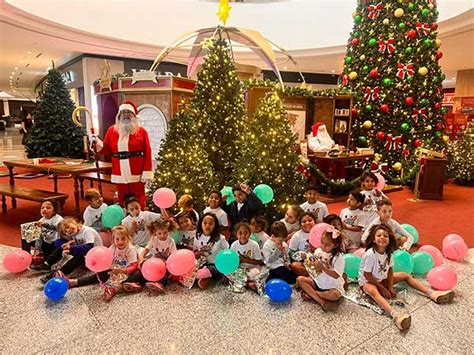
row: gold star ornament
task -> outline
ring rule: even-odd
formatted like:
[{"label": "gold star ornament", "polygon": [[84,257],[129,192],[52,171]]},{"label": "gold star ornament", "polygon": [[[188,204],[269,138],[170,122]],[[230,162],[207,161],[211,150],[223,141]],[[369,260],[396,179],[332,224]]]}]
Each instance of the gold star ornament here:
[{"label": "gold star ornament", "polygon": [[219,2],[219,6],[217,14],[218,15],[220,20],[224,25],[225,26],[228,18],[231,7],[229,5],[229,0],[220,0]]}]

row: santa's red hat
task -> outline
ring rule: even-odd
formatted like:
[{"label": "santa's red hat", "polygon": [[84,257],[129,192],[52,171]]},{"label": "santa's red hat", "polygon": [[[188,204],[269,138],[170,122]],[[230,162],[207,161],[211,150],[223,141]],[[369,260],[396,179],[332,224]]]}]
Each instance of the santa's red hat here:
[{"label": "santa's red hat", "polygon": [[319,127],[325,124],[322,122],[316,122],[316,123],[312,125],[311,130],[312,128],[312,134],[314,137],[317,136]]},{"label": "santa's red hat", "polygon": [[120,114],[121,111],[123,111],[127,110],[133,112],[135,115],[136,117],[138,114],[138,110],[136,106],[132,101],[128,100],[124,102],[119,106],[118,114]]}]

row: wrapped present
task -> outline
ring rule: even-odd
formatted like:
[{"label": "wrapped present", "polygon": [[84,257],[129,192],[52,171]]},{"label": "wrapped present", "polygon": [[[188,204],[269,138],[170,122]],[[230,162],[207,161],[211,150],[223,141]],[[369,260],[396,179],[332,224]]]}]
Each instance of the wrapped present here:
[{"label": "wrapped present", "polygon": [[242,268],[238,268],[235,272],[230,274],[226,275],[229,281],[228,290],[237,293],[242,293],[245,291],[245,287],[247,283],[247,279],[246,270]]},{"label": "wrapped present", "polygon": [[262,267],[261,267],[258,274],[256,275],[252,275],[253,280],[251,281],[254,281],[257,289],[257,293],[261,296],[265,296],[265,289],[266,279],[268,278],[270,270],[266,267],[264,266]]},{"label": "wrapped present", "polygon": [[108,280],[106,281],[106,285],[109,287],[119,288],[124,281],[128,278],[128,274],[124,273],[114,273],[110,272],[110,276]]},{"label": "wrapped present", "polygon": [[62,253],[62,257],[58,262],[51,266],[51,270],[56,271],[61,269],[66,263],[72,259],[73,259],[73,257],[69,252],[63,251]]},{"label": "wrapped present", "polygon": [[20,225],[21,234],[21,238],[30,243],[34,241],[40,237],[41,235],[42,229],[40,226],[36,225],[36,222],[30,222],[28,223],[24,223]]}]

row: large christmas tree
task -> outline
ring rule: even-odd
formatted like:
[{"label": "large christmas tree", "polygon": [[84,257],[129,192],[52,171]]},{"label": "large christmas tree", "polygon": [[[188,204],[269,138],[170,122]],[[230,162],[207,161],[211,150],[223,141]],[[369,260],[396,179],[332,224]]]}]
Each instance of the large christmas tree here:
[{"label": "large christmas tree", "polygon": [[270,219],[281,218],[289,206],[300,200],[303,194],[304,178],[297,170],[299,163],[298,155],[292,149],[297,137],[292,133],[285,110],[279,97],[276,92],[270,92],[260,102],[253,116],[248,133],[245,138],[246,143],[243,149],[241,162],[235,170],[235,181],[249,180],[251,185],[266,184],[273,188],[275,199],[266,206],[266,213]]},{"label": "large christmas tree", "polygon": [[380,163],[387,163],[392,170],[399,171],[402,167],[411,169],[416,161],[414,154],[417,147],[440,150],[445,146],[442,137],[444,112],[441,105],[442,97],[442,82],[445,77],[438,62],[442,55],[439,49],[441,42],[437,37],[437,23],[438,11],[434,1],[426,0],[410,0],[406,1],[392,0],[359,0],[354,16],[354,28],[349,38],[342,79],[342,85],[346,85],[355,93],[353,116],[352,144],[359,147],[370,146],[380,155]]},{"label": "large christmas tree", "polygon": [[463,138],[449,143],[448,148],[448,156],[449,160],[448,171],[449,176],[454,178],[456,183],[470,185],[474,184],[474,124],[472,121],[468,126],[467,130],[464,133]]},{"label": "large christmas tree", "polygon": [[54,156],[59,157],[65,157],[82,158],[84,154],[83,131],[72,122],[71,116],[74,109],[74,104],[58,70],[52,68],[48,73],[46,90],[37,102],[37,106],[34,115],[34,124],[30,132],[26,142],[26,153],[29,158]]}]

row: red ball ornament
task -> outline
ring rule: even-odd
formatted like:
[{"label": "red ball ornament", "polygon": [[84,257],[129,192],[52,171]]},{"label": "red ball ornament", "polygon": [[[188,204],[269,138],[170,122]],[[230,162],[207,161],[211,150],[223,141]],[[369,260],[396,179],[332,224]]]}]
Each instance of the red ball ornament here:
[{"label": "red ball ornament", "polygon": [[431,27],[433,30],[437,30],[438,29],[438,25],[437,22],[433,22],[431,26]]},{"label": "red ball ornament", "polygon": [[353,107],[352,110],[352,115],[354,116],[358,116],[359,112],[357,108],[355,107]]},{"label": "red ball ornament", "polygon": [[389,106],[386,104],[382,104],[380,108],[381,112],[386,113],[390,112],[389,111]]},{"label": "red ball ornament", "polygon": [[407,149],[405,149],[404,148],[403,153],[404,156],[408,156],[410,153],[411,152]]},{"label": "red ball ornament", "polygon": [[369,76],[372,78],[377,78],[379,74],[377,69],[373,69],[369,72]]},{"label": "red ball ornament", "polygon": [[440,122],[439,121],[436,125],[436,129],[439,131],[442,130],[443,126],[444,125]]},{"label": "red ball ornament", "polygon": [[414,104],[414,100],[413,97],[407,97],[406,96],[405,101],[408,106],[412,106]]},{"label": "red ball ornament", "polygon": [[436,105],[434,106],[436,110],[442,109],[440,108],[442,107],[441,103],[438,102],[434,104]]},{"label": "red ball ornament", "polygon": [[355,46],[359,44],[359,39],[358,38],[354,38],[353,40],[352,38],[351,44]]},{"label": "red ball ornament", "polygon": [[378,131],[376,135],[377,139],[382,140],[386,139],[385,138],[385,133],[382,131]]},{"label": "red ball ornament", "polygon": [[417,148],[421,146],[422,145],[422,141],[420,139],[416,139],[413,143],[416,148],[417,146]]},{"label": "red ball ornament", "polygon": [[417,33],[416,30],[412,30],[414,29],[408,31],[406,36],[408,37],[406,38],[412,39],[416,38]]},{"label": "red ball ornament", "polygon": [[442,58],[443,57],[443,53],[441,51],[437,51],[436,53],[436,57],[438,60]]}]

